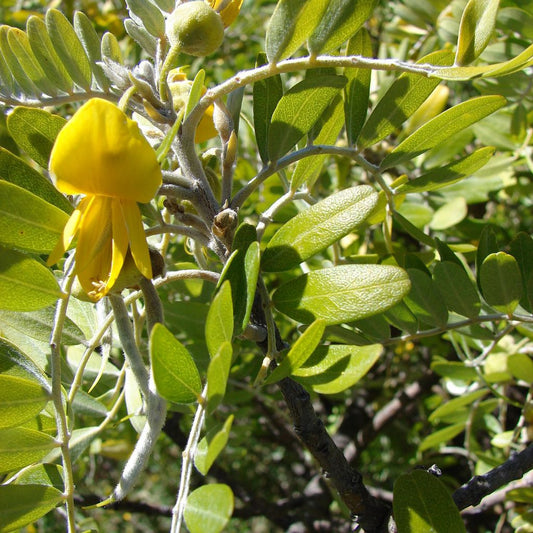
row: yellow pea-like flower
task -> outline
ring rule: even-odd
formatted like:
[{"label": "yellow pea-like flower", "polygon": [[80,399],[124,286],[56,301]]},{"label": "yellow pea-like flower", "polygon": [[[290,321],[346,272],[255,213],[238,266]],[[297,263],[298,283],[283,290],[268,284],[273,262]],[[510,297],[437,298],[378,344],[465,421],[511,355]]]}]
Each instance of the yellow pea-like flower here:
[{"label": "yellow pea-like flower", "polygon": [[219,13],[221,17],[225,27],[229,27],[238,15],[242,6],[243,0],[207,0],[210,7]]},{"label": "yellow pea-like flower", "polygon": [[60,131],[52,150],[49,165],[50,174],[58,190],[66,194],[84,195],[65,226],[62,236],[47,260],[49,266],[54,264],[62,257],[76,236],[75,269],[82,288],[96,302],[111,290],[120,272],[129,248],[135,264],[145,278],[153,278],[149,252],[138,204],[151,201],[162,182],[161,171],[154,151],[139,129],[137,124],[114,104],[103,99],[93,98],[83,105]]}]

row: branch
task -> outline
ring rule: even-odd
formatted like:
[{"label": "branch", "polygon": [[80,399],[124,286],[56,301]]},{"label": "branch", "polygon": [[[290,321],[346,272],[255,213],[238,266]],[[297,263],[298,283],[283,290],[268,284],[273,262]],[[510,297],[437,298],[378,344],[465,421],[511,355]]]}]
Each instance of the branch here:
[{"label": "branch", "polygon": [[484,497],[494,492],[499,488],[514,480],[522,478],[524,474],[533,469],[533,444],[530,444],[526,449],[519,453],[514,455],[501,465],[483,475],[473,477],[473,478],[454,492],[453,497],[455,503],[460,510],[465,509],[466,507],[478,505]]}]

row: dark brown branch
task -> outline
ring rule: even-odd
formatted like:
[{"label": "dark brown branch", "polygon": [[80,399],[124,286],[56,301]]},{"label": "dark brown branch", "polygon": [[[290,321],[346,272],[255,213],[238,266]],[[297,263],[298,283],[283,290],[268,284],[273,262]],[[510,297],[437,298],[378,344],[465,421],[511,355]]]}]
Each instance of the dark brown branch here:
[{"label": "dark brown branch", "polygon": [[504,463],[483,475],[474,477],[469,481],[454,492],[453,497],[455,503],[460,510],[465,509],[466,507],[478,505],[483,498],[512,481],[522,478],[524,474],[533,469],[533,444],[530,444],[525,450],[513,456]]}]

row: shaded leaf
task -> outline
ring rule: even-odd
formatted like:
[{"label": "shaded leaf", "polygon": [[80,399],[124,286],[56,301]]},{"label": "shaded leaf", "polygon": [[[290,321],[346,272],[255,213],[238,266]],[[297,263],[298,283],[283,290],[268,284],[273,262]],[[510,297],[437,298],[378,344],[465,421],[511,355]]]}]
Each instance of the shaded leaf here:
[{"label": "shaded leaf", "polygon": [[485,258],[481,266],[480,277],[480,285],[483,296],[489,305],[501,312],[512,314],[519,302],[522,295],[522,281],[519,267],[516,259],[512,256],[503,252],[497,252],[489,255]]},{"label": "shaded leaf", "polygon": [[446,423],[451,421],[450,418],[456,416],[458,411],[463,411],[469,414],[470,412],[470,407],[474,402],[487,395],[488,389],[478,389],[478,390],[471,392],[448,401],[433,411],[430,415],[428,419],[431,423],[436,424],[440,422]]},{"label": "shaded leaf", "polygon": [[196,467],[201,474],[205,476],[208,472],[214,462],[226,445],[229,438],[229,435],[234,418],[231,414],[226,420],[220,429],[216,428],[212,430],[204,437],[200,441],[194,459]]},{"label": "shaded leaf", "polygon": [[310,323],[317,319],[322,319],[329,325],[357,320],[386,310],[402,299],[409,290],[410,284],[407,274],[401,268],[385,265],[343,265],[337,267],[314,271],[291,280],[278,288],[273,295],[273,302],[276,308],[290,317],[303,323]]},{"label": "shaded leaf", "polygon": [[439,449],[440,445],[447,443],[465,430],[465,423],[461,422],[446,427],[440,430],[434,432],[422,440],[418,448],[420,452],[433,448]]}]

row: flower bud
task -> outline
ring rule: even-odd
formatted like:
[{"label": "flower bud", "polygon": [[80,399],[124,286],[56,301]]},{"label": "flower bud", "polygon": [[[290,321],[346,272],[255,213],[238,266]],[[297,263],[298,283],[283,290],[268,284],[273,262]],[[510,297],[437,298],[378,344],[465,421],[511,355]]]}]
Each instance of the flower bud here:
[{"label": "flower bud", "polygon": [[175,10],[171,13],[166,22],[166,35],[171,45],[178,47],[180,51],[194,56],[201,57],[209,55],[218,49],[222,43],[224,36],[224,24],[220,15],[206,3],[202,0],[196,0],[183,3],[177,6]]}]

